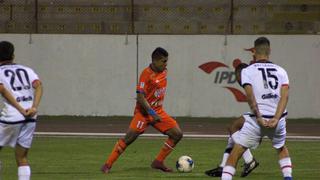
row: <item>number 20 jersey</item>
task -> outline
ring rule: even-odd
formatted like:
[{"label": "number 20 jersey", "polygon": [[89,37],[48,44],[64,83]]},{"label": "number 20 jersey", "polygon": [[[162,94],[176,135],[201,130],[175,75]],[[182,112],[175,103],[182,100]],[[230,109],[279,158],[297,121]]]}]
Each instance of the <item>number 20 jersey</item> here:
[{"label": "number 20 jersey", "polygon": [[241,75],[241,83],[243,87],[246,85],[251,85],[252,87],[255,98],[258,105],[259,110],[262,115],[269,115],[273,116],[275,113],[281,96],[280,91],[282,86],[289,86],[289,81],[287,73],[283,68],[279,66],[268,61],[259,61],[252,64],[246,68],[242,70]]},{"label": "number 20 jersey", "polygon": [[[11,93],[16,100],[24,109],[31,108],[33,103],[34,95],[34,89],[32,86],[33,81],[39,80],[38,75],[30,68],[22,65],[16,64],[6,64],[0,66],[0,83],[4,85],[7,90]],[[25,117],[17,110],[4,99],[4,107],[1,111],[0,120],[7,122],[17,122],[25,120]]]}]

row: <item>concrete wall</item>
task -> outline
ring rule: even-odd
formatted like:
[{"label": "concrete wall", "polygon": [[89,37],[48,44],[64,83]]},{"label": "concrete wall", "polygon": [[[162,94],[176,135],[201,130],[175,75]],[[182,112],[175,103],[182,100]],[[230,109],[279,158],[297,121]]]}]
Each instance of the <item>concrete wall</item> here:
[{"label": "concrete wall", "polygon": [[[16,62],[31,66],[37,71],[43,82],[45,92],[40,110],[42,115],[97,115],[101,116],[120,115],[132,115],[135,102],[135,87],[137,74],[151,62],[150,55],[154,48],[161,46],[168,50],[169,54],[167,95],[165,101],[165,109],[173,116],[195,116],[226,117],[236,116],[249,109],[248,104],[238,101],[228,88],[233,88],[243,93],[242,89],[234,80],[232,63],[234,59],[239,59],[245,62],[251,61],[251,54],[243,49],[252,47],[253,42],[258,36],[245,35],[237,36],[202,35],[143,35],[138,37],[134,35],[127,36],[121,35],[56,35],[38,34],[34,35],[8,34],[0,34],[0,39],[12,41],[16,47]],[[318,71],[320,63],[320,36],[314,35],[285,36],[281,35],[266,36],[271,40],[272,51],[271,60],[287,69],[290,80],[290,98],[288,107],[289,117],[294,118],[309,117],[320,118],[320,95],[319,91],[320,83]],[[208,62],[219,62],[226,66],[217,68],[208,74],[198,67]],[[209,70],[212,64],[206,66]]]}]

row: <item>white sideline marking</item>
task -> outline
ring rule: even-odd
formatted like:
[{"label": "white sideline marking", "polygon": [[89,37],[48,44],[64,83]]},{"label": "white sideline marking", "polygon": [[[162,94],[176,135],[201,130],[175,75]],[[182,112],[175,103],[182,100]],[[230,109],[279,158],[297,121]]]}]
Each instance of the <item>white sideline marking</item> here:
[{"label": "white sideline marking", "polygon": [[[33,134],[40,136],[97,136],[116,137],[121,137],[125,135],[125,133],[81,133],[61,132],[36,132]],[[183,137],[198,138],[225,138],[229,137],[229,135],[225,135],[203,134],[184,134]],[[311,140],[320,140],[320,136],[286,136],[287,139],[292,139]],[[160,134],[143,134],[140,136],[147,137],[163,137],[166,135]]]}]

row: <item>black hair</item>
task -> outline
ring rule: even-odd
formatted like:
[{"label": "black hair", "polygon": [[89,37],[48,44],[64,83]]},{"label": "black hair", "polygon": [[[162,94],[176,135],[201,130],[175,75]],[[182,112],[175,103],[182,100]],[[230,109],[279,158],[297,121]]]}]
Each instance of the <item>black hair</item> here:
[{"label": "black hair", "polygon": [[265,37],[261,37],[257,38],[254,42],[255,52],[255,54],[268,55],[270,54],[270,41]]},{"label": "black hair", "polygon": [[160,59],[162,57],[168,57],[168,52],[164,49],[160,47],[158,47],[153,51],[151,57],[152,55],[152,60],[156,59]]},{"label": "black hair", "polygon": [[249,64],[244,63],[240,63],[235,69],[235,73],[240,72],[241,72],[241,70],[249,66],[247,65]]},{"label": "black hair", "polygon": [[13,60],[14,54],[14,48],[13,44],[7,41],[1,41],[0,44],[0,61]]},{"label": "black hair", "polygon": [[270,46],[270,41],[265,37],[261,37],[257,38],[254,42],[254,46],[256,47],[262,45],[266,45]]},{"label": "black hair", "polygon": [[241,73],[242,69],[246,68],[247,66],[248,68],[248,64],[244,63],[240,63],[235,69],[235,73],[237,81],[241,87]]}]

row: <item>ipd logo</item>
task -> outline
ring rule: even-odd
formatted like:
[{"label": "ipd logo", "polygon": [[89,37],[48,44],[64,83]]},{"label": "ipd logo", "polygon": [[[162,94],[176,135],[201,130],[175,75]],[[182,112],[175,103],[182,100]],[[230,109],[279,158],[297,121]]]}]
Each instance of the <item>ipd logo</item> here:
[{"label": "ipd logo", "polygon": [[[212,74],[214,71],[214,81],[212,81],[216,84],[228,84],[228,86],[223,86],[223,88],[228,89],[234,96],[237,102],[247,102],[246,97],[246,95],[240,90],[236,88],[229,86],[230,85],[234,85],[237,81],[236,82],[236,77],[234,71],[235,70],[222,70],[220,71],[216,69],[222,68],[226,68],[231,69],[229,66],[223,63],[216,61],[210,61],[199,66],[199,68],[208,74]],[[241,60],[240,59],[236,59],[234,60],[233,61],[233,66],[234,68],[241,63]]]}]

